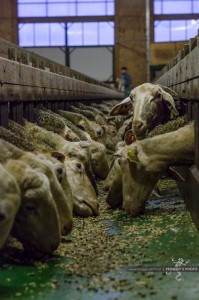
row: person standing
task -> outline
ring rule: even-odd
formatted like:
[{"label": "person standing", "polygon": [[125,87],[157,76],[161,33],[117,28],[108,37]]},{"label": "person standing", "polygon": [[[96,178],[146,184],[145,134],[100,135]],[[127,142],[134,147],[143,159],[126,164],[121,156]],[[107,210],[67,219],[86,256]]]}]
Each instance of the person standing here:
[{"label": "person standing", "polygon": [[118,85],[119,90],[123,91],[125,96],[125,97],[129,97],[128,96],[131,91],[132,78],[128,72],[127,68],[126,67],[122,67],[121,70],[121,76],[119,82],[119,87]]}]

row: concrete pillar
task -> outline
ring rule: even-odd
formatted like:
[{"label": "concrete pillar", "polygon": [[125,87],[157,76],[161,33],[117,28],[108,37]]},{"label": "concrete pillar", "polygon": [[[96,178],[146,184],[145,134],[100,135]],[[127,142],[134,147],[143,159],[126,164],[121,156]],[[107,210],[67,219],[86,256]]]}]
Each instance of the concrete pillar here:
[{"label": "concrete pillar", "polygon": [[0,38],[7,40],[16,44],[18,44],[18,35],[17,16],[17,0],[1,0],[0,3]]}]

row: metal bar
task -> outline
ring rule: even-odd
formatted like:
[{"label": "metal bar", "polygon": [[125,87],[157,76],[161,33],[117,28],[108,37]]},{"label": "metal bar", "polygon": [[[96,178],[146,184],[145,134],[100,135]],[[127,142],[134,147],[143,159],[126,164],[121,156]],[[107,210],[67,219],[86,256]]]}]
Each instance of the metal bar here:
[{"label": "metal bar", "polygon": [[0,103],[0,125],[6,128],[8,128],[8,116],[9,112],[8,107],[8,102],[3,102],[5,101],[1,102]]},{"label": "metal bar", "polygon": [[168,14],[162,15],[163,14],[159,15],[154,15],[154,20],[182,20],[187,19],[191,20],[196,19],[194,20],[199,19],[199,14]]},{"label": "metal bar", "polygon": [[147,82],[150,82],[150,1],[148,0],[146,0],[146,64],[147,72],[146,70],[147,78]]},{"label": "metal bar", "polygon": [[22,17],[18,18],[18,22],[21,23],[50,23],[54,22],[57,23],[78,22],[100,22],[105,21],[107,22],[114,21],[114,16],[81,16],[75,17],[77,16],[73,16],[69,17]]}]

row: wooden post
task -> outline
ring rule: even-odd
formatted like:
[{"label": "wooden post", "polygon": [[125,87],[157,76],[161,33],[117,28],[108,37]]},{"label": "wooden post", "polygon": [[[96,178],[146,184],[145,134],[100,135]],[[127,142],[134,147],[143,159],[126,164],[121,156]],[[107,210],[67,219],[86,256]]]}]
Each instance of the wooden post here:
[{"label": "wooden post", "polygon": [[0,102],[0,125],[6,128],[8,128],[8,112],[9,114],[8,109],[8,102],[4,101]]},{"label": "wooden post", "polygon": [[199,166],[199,103],[197,100],[194,104],[194,112],[195,128],[195,153],[194,157],[195,163],[197,166],[198,168]]},{"label": "wooden post", "polygon": [[23,109],[22,102],[15,101],[11,101],[13,102],[10,102],[10,118],[14,121],[22,125],[23,121],[22,122],[23,118]]}]

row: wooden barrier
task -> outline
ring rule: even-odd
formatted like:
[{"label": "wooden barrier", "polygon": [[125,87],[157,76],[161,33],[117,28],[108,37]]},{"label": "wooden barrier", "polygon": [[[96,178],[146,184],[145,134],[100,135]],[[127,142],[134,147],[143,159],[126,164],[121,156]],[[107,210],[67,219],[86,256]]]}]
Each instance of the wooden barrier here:
[{"label": "wooden barrier", "polygon": [[188,44],[185,45],[183,49],[179,51],[178,55],[163,69],[159,77],[154,80],[154,82],[163,85],[167,86],[171,88],[175,91],[183,98],[189,101],[188,108],[188,115],[189,119],[193,119],[195,122],[195,142],[194,161],[194,165],[189,168],[187,167],[180,167],[178,170],[186,180],[186,182],[182,184],[179,184],[179,188],[185,200],[187,208],[190,212],[194,222],[199,232],[199,31],[198,34],[195,38],[190,39]]},{"label": "wooden barrier", "polygon": [[33,113],[34,107],[46,107],[54,111],[65,108],[75,101],[83,101],[88,104],[89,102],[116,99],[123,99],[123,94],[105,84],[87,76],[50,60],[32,52],[18,47],[10,42],[0,39],[0,125],[7,127],[9,118],[21,124],[24,115],[29,121],[33,121]]}]

